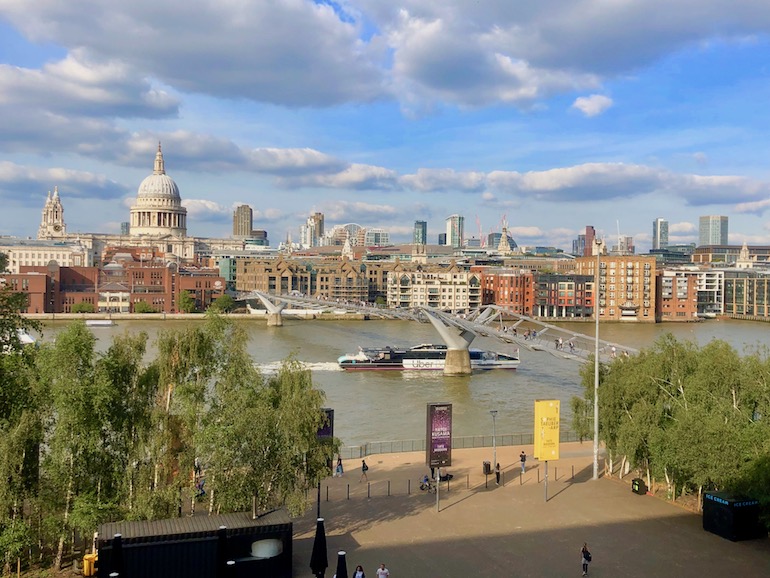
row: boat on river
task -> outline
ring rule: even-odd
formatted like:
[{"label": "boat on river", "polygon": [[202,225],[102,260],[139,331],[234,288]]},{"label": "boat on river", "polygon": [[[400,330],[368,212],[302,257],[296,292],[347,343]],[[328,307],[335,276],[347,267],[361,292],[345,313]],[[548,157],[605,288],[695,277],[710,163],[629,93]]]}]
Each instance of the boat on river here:
[{"label": "boat on river", "polygon": [[[360,348],[356,354],[344,355],[338,358],[338,364],[342,369],[351,371],[372,370],[443,370],[447,353],[447,346],[440,344],[422,344],[407,348],[401,348],[388,346],[375,348]],[[518,355],[497,352],[477,349],[469,349],[471,370],[511,369],[516,369],[520,362]]]}]

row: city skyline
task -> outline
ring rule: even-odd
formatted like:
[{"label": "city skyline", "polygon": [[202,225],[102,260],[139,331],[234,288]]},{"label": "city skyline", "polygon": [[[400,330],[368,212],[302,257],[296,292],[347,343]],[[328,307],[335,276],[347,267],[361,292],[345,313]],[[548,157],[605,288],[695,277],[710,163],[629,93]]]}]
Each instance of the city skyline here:
[{"label": "city skyline", "polygon": [[729,244],[770,245],[770,147],[765,138],[770,115],[762,105],[770,88],[770,19],[762,2],[714,0],[696,14],[685,0],[653,7],[638,0],[612,5],[591,0],[557,10],[541,5],[513,11],[509,1],[488,2],[482,14],[474,3],[356,0],[349,2],[287,0],[249,5],[203,1],[194,15],[178,0],[151,5],[143,0],[128,5],[44,2],[30,4],[12,1],[0,6],[0,197],[4,206],[0,235],[35,236],[48,192],[58,186],[69,231],[119,233],[140,184],[150,171],[158,140],[163,143],[167,172],[178,184],[191,236],[229,237],[235,208],[246,203],[254,209],[253,227],[268,231],[273,245],[290,236],[296,241],[310,214],[324,213],[328,228],[348,222],[385,230],[393,242],[411,242],[415,220],[426,221],[428,240],[446,231],[445,219],[454,213],[465,217],[464,238],[485,238],[505,223],[518,246],[552,245],[567,250],[589,224],[604,238],[632,237],[640,254],[653,246],[651,224],[657,217],[668,221],[669,245],[698,242],[700,216],[729,216]]}]

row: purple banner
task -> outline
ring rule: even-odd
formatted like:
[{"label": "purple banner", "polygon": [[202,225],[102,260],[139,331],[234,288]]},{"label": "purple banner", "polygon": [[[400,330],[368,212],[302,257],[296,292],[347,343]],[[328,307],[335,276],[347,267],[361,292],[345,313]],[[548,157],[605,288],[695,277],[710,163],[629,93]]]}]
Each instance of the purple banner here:
[{"label": "purple banner", "polygon": [[317,434],[317,438],[332,438],[334,434],[334,410],[329,408],[322,408],[322,410],[325,414],[325,420],[323,425],[318,429]]},{"label": "purple banner", "polygon": [[452,404],[448,403],[428,403],[427,408],[426,462],[429,467],[440,467],[451,466],[452,420]]}]

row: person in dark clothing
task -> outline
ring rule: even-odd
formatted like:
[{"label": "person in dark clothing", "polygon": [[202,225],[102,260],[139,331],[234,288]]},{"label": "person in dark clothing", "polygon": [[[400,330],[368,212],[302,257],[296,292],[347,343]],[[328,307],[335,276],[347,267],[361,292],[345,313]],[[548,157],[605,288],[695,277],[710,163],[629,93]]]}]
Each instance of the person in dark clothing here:
[{"label": "person in dark clothing", "polygon": [[497,463],[495,467],[496,486],[500,484],[501,468],[499,463]]},{"label": "person in dark clothing", "polygon": [[591,562],[592,557],[590,552],[587,546],[587,543],[584,543],[581,549],[582,576],[587,576],[588,574],[589,563]]}]

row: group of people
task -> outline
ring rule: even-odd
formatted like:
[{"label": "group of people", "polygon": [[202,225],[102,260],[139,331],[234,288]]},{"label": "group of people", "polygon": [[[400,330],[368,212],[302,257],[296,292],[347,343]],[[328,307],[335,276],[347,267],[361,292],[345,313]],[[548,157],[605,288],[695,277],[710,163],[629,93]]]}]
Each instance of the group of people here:
[{"label": "group of people", "polygon": [[[332,477],[343,477],[344,471],[343,464],[341,456],[338,455],[336,466]],[[365,459],[362,459],[361,474],[359,479],[359,483],[363,481],[368,481],[368,477],[367,473],[369,469],[369,467],[366,463]]]},{"label": "group of people", "polygon": [[[389,578],[390,574],[384,563],[382,563],[375,573],[376,578]],[[362,565],[357,565],[352,575],[353,578],[366,578],[365,572]],[[336,578],[336,573],[333,577]]]}]

